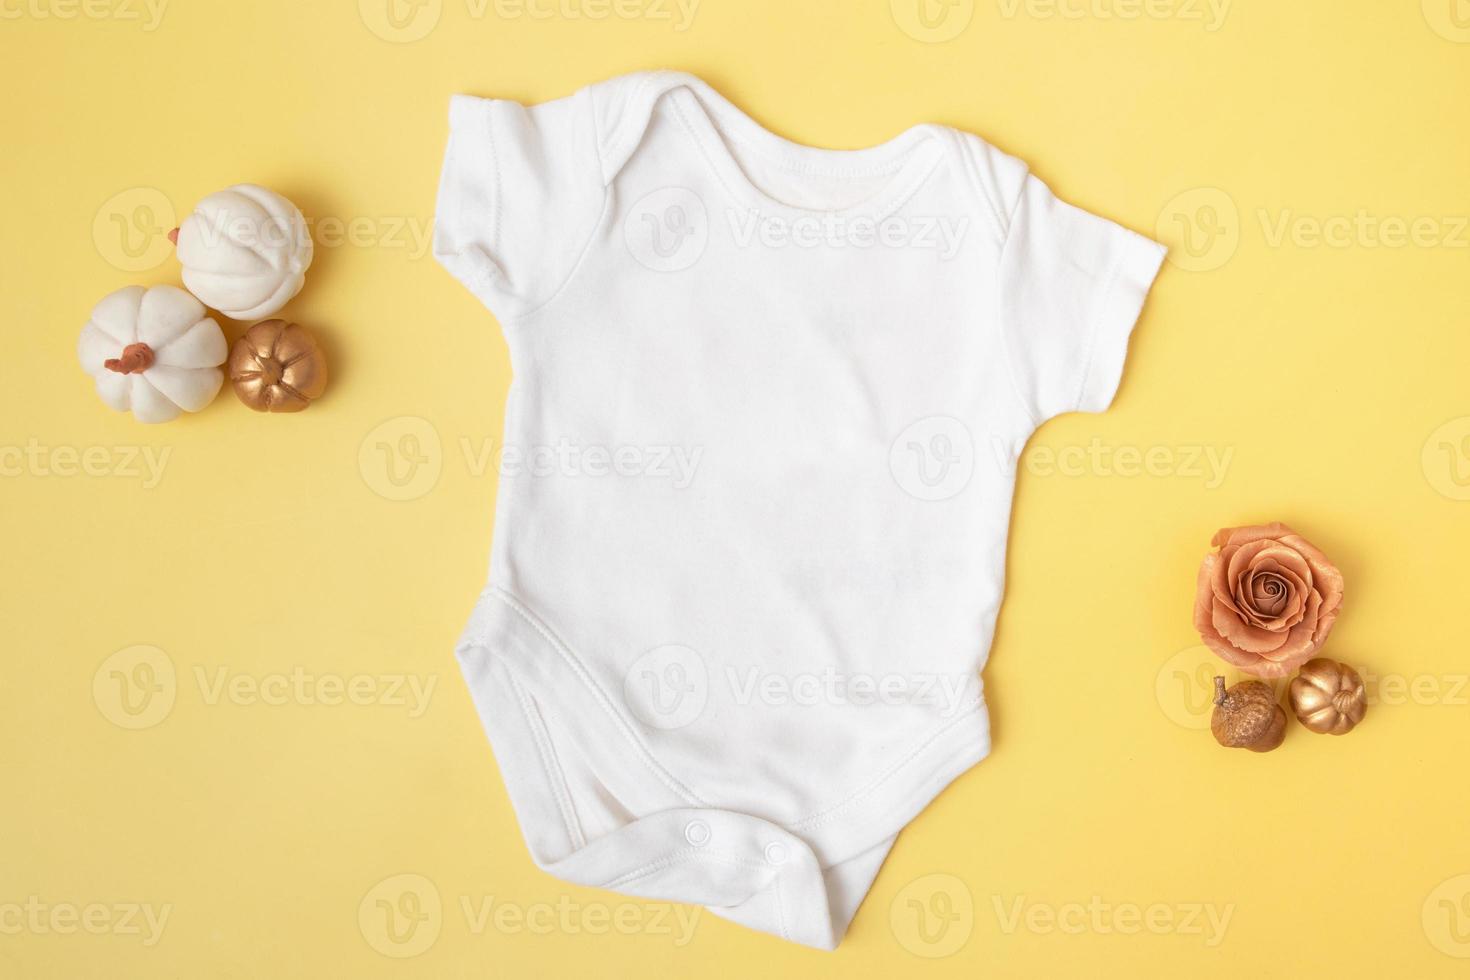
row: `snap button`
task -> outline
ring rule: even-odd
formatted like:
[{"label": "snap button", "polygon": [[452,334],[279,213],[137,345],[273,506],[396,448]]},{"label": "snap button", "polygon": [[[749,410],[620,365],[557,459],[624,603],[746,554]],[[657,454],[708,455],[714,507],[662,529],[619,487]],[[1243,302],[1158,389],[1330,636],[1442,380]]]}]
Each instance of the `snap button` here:
[{"label": "snap button", "polygon": [[685,837],[689,843],[697,847],[705,845],[711,839],[711,831],[709,825],[700,820],[695,820],[688,823],[685,828]]},{"label": "snap button", "polygon": [[787,860],[788,852],[785,844],[778,841],[773,841],[767,845],[764,852],[766,860],[773,865],[778,865],[782,864]]}]

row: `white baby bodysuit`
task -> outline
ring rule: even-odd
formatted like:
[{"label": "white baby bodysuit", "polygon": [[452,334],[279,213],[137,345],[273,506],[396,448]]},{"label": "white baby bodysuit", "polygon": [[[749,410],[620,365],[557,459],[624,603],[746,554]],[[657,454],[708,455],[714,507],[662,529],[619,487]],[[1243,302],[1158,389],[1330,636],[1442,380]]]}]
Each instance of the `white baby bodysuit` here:
[{"label": "white baby bodysuit", "polygon": [[696,903],[727,919],[827,950],[839,942],[900,829],[989,749],[987,715],[979,681],[999,605],[1016,458],[1037,424],[1061,412],[1105,410],[1119,381],[1129,336],[1164,253],[1154,242],[1061,202],[1019,162],[965,132],[922,124],[871,150],[829,151],[793,144],[762,129],[698,78],[657,71],[618,78],[539,106],[455,96],[436,216],[435,256],[498,316],[513,360],[489,578],[457,651],[534,861],[563,880],[649,898]]}]

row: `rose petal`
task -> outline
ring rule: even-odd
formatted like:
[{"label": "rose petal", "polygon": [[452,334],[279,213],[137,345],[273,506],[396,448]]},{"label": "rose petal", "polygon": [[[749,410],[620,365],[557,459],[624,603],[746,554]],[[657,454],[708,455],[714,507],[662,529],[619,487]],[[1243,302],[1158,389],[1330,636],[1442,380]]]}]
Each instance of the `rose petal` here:
[{"label": "rose petal", "polygon": [[1239,613],[1239,609],[1232,594],[1231,586],[1227,577],[1228,569],[1228,556],[1223,553],[1216,555],[1210,555],[1206,557],[1205,562],[1209,572],[1210,587],[1214,597]]},{"label": "rose petal", "polygon": [[1258,665],[1264,662],[1256,655],[1245,652],[1231,645],[1213,633],[1203,632],[1202,637],[1206,646],[1224,661],[1247,672],[1254,672]]},{"label": "rose petal", "polygon": [[1327,609],[1327,600],[1324,599],[1321,611],[1319,611],[1317,622],[1313,635],[1315,645],[1320,648],[1326,641],[1340,612],[1341,593],[1337,597],[1337,603],[1331,608]]},{"label": "rose petal", "polygon": [[1242,670],[1264,679],[1282,678],[1290,674],[1295,668],[1295,663],[1289,664],[1278,663],[1270,660],[1258,659],[1253,665],[1238,665]]},{"label": "rose petal", "polygon": [[1314,640],[1321,600],[1320,595],[1313,592],[1309,598],[1303,621],[1289,631],[1283,644],[1275,650],[1262,654],[1263,659],[1290,666],[1305,662],[1314,655],[1319,646]]},{"label": "rose petal", "polygon": [[[1271,546],[1271,541],[1260,540],[1243,545],[1233,550],[1226,559],[1228,568],[1226,575],[1228,580],[1233,583],[1238,581],[1260,553]],[[1222,551],[1222,559],[1226,553]]]},{"label": "rose petal", "polygon": [[1278,522],[1273,522],[1266,525],[1256,525],[1222,529],[1217,532],[1210,543],[1218,548],[1227,545],[1241,545],[1265,538],[1278,538],[1295,533],[1288,527]]},{"label": "rose petal", "polygon": [[1286,582],[1288,589],[1287,600],[1282,609],[1273,619],[1268,619],[1258,624],[1261,628],[1276,632],[1289,629],[1301,621],[1305,607],[1306,597],[1311,591],[1301,580],[1297,579],[1287,569],[1280,569],[1269,574],[1276,576]]},{"label": "rose petal", "polygon": [[1197,587],[1193,618],[1196,629],[1204,636],[1214,634],[1211,618],[1215,599],[1211,585],[1212,574],[1216,563],[1214,555],[1209,555],[1203,562],[1197,575]]},{"label": "rose petal", "polygon": [[1261,556],[1261,562],[1269,561],[1284,568],[1288,569],[1310,585],[1313,577],[1309,563],[1301,553],[1280,541],[1276,541],[1270,549]]},{"label": "rose petal", "polygon": [[1222,550],[1221,554],[1228,566],[1225,576],[1231,599],[1230,605],[1247,621],[1254,621],[1261,617],[1251,615],[1252,606],[1247,586],[1246,578],[1261,553],[1273,544],[1267,540],[1260,540],[1241,546]]},{"label": "rose petal", "polygon": [[1268,619],[1279,618],[1292,596],[1292,587],[1282,575],[1270,569],[1254,569],[1249,573],[1245,587],[1251,611]]},{"label": "rose petal", "polygon": [[1263,654],[1279,647],[1286,639],[1286,633],[1273,633],[1256,628],[1244,622],[1231,611],[1217,604],[1213,611],[1211,623],[1222,638],[1249,653]]}]

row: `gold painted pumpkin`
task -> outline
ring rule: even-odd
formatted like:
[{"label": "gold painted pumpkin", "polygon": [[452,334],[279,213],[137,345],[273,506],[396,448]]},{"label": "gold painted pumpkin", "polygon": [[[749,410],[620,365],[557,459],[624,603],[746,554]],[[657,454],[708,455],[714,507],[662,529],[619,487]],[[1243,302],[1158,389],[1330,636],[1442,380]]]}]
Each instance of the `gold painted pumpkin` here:
[{"label": "gold painted pumpkin", "polygon": [[1245,748],[1258,752],[1272,751],[1283,742],[1287,720],[1286,713],[1278,703],[1270,686],[1260,681],[1248,680],[1227,689],[1224,676],[1216,676],[1214,680],[1216,692],[1211,720],[1211,732],[1222,746]]},{"label": "gold painted pumpkin", "polygon": [[327,369],[324,356],[313,335],[304,327],[279,319],[272,319],[255,324],[234,344],[229,357],[229,374],[235,393],[244,404],[259,412],[295,412],[303,410],[324,391],[327,381]]},{"label": "gold painted pumpkin", "polygon": [[1366,692],[1361,676],[1350,666],[1323,658],[1316,658],[1303,665],[1297,677],[1292,680],[1289,691],[1293,711],[1304,726],[1316,733],[1340,735],[1352,730],[1364,717],[1366,710]]}]

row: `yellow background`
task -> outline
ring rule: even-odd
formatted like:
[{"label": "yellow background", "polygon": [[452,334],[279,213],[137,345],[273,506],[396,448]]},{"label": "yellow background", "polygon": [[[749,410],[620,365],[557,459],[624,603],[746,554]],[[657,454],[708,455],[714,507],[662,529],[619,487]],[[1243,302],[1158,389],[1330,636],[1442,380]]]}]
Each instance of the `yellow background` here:
[{"label": "yellow background", "polygon": [[[1468,231],[1470,8],[1462,1],[1236,0],[1221,21],[1197,0],[954,1],[925,28],[908,1],[703,0],[687,25],[670,4],[633,0],[609,17],[574,0],[535,9],[446,0],[385,15],[384,3],[171,0],[155,24],[140,0],[6,0],[0,7],[0,243],[3,681],[0,690],[0,974],[8,977],[319,976],[387,977],[740,976],[1464,976],[1470,951],[1470,784],[1464,555],[1470,547],[1470,235]],[[496,480],[477,454],[498,444],[509,366],[494,321],[426,253],[450,92],[543,101],[613,74],[663,65],[695,71],[780,135],[825,147],[870,145],[924,119],[970,129],[1024,159],[1063,196],[1176,246],[1135,337],[1119,400],[1106,416],[1057,419],[1037,435],[1018,489],[1006,601],[988,672],[996,750],[904,831],[839,952],[814,953],[701,914],[688,937],[667,908],[562,884],[532,866],[450,651],[485,572]],[[126,284],[179,282],[163,233],[204,194],[241,180],[264,183],[299,203],[319,238],[306,287],[285,312],[323,335],[335,374],[326,398],[302,416],[256,416],[227,392],[201,414],[151,428],[104,408],[75,360],[75,338],[96,299]],[[1326,652],[1362,667],[1377,692],[1364,727],[1340,740],[1291,728],[1283,749],[1265,756],[1219,749],[1201,726],[1209,662],[1189,624],[1196,567],[1216,527],[1272,519],[1293,523],[1343,568],[1348,602]],[[423,712],[384,686],[366,689],[388,703],[322,704],[318,686],[265,703],[250,687],[300,671],[318,683],[434,684]],[[420,916],[418,931],[386,935],[380,901]],[[386,467],[400,448],[421,460],[414,480],[395,486]],[[1134,473],[1114,453],[1156,450],[1154,473]],[[169,913],[155,942],[129,904]],[[169,453],[157,481],[130,453]],[[154,701],[118,686],[153,671]],[[1417,241],[1393,245],[1393,224],[1419,220]],[[1191,454],[1229,458],[1220,480]],[[1344,234],[1315,242],[1314,221]]]}]

